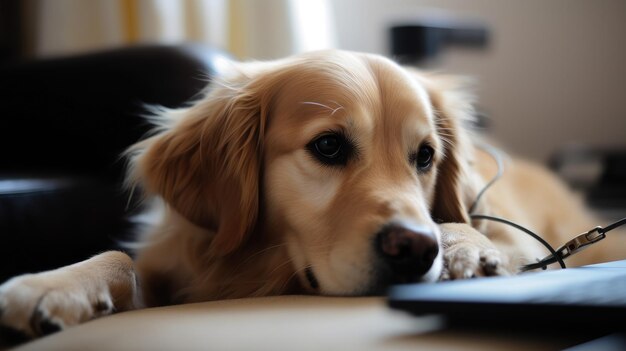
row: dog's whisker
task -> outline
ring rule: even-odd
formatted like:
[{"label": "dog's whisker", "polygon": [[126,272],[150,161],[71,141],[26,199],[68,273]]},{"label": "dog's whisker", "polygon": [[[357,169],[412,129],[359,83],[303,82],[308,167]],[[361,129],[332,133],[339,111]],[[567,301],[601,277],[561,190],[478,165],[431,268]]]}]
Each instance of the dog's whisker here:
[{"label": "dog's whisker", "polygon": [[340,107],[340,109],[344,109],[344,108],[341,104],[334,100],[330,100],[330,102],[338,106],[338,110]]},{"label": "dog's whisker", "polygon": [[344,110],[344,107],[340,105],[334,101],[330,101],[340,106],[336,107],[338,108],[333,108],[327,105],[321,103],[309,101],[303,101],[305,102],[301,102],[301,104],[308,105],[312,105],[322,107],[327,109],[331,111],[331,116],[333,116],[336,112],[340,110]]}]

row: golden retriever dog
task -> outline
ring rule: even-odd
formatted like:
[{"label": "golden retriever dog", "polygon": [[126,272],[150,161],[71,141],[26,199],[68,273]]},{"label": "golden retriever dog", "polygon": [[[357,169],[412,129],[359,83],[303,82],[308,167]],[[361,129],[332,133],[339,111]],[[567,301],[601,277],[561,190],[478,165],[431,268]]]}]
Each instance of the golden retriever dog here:
[{"label": "golden retriever dog", "polygon": [[[454,78],[406,69],[379,55],[324,50],[270,62],[234,63],[209,85],[204,96],[188,108],[162,111],[155,119],[156,132],[129,149],[129,183],[162,204],[160,221],[139,235],[135,260],[121,252],[107,252],[65,268],[12,278],[0,287],[1,324],[37,337],[102,315],[141,307],[234,298],[299,293],[348,296],[384,294],[389,285],[486,276],[516,274],[522,265],[544,257],[548,252],[533,239],[502,224],[471,220],[468,211],[480,190],[498,171],[493,159],[474,145],[474,139],[466,127],[472,116],[472,98]],[[541,167],[517,160],[507,160],[504,176],[486,194],[476,208],[478,213],[499,215],[536,229],[553,245],[558,245],[597,224],[563,184]],[[581,264],[625,257],[626,246],[609,240],[571,259],[572,264]]]}]

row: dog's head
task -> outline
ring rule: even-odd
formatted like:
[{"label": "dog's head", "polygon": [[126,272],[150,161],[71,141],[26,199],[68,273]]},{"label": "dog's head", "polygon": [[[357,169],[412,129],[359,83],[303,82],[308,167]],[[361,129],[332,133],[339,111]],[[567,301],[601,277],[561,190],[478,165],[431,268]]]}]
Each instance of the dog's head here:
[{"label": "dog's head", "polygon": [[212,85],[204,98],[188,109],[167,113],[169,119],[160,132],[137,147],[141,152],[135,162],[134,175],[148,191],[159,195],[177,212],[193,223],[216,231],[210,249],[213,255],[229,255],[246,245],[251,236],[262,235],[285,244],[295,275],[312,290],[327,294],[373,294],[394,283],[437,280],[442,268],[439,229],[435,222],[468,222],[461,184],[465,166],[464,153],[469,145],[460,124],[470,113],[469,101],[447,79],[409,71],[382,57],[337,51],[306,54],[280,61],[241,64]]}]

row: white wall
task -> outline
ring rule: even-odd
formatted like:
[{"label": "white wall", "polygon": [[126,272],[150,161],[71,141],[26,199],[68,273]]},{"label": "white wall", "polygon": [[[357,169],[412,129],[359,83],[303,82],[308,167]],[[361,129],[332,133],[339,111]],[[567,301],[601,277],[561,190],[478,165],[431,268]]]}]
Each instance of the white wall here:
[{"label": "white wall", "polygon": [[466,0],[387,0],[338,0],[333,2],[339,46],[345,49],[388,54],[388,27],[394,20],[420,17],[443,11],[449,11],[458,16],[484,20],[492,31],[490,48],[483,52],[459,49],[447,51],[442,57],[441,66],[445,71],[471,75],[478,78],[478,93],[480,104],[493,118],[495,134],[512,152],[537,159],[545,159],[549,154],[562,145],[575,142],[583,142],[601,146],[620,146],[626,149],[626,1],[620,0]]}]

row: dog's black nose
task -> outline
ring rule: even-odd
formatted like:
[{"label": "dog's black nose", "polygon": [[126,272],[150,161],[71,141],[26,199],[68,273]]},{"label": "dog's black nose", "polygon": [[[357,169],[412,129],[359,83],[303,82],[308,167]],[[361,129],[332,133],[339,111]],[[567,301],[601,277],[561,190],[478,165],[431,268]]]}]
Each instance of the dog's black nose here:
[{"label": "dog's black nose", "polygon": [[435,233],[424,227],[415,227],[405,226],[398,224],[392,224],[384,227],[377,235],[377,240],[376,244],[380,255],[389,267],[398,282],[410,282],[418,280],[421,276],[428,272],[439,252],[439,246]]}]

